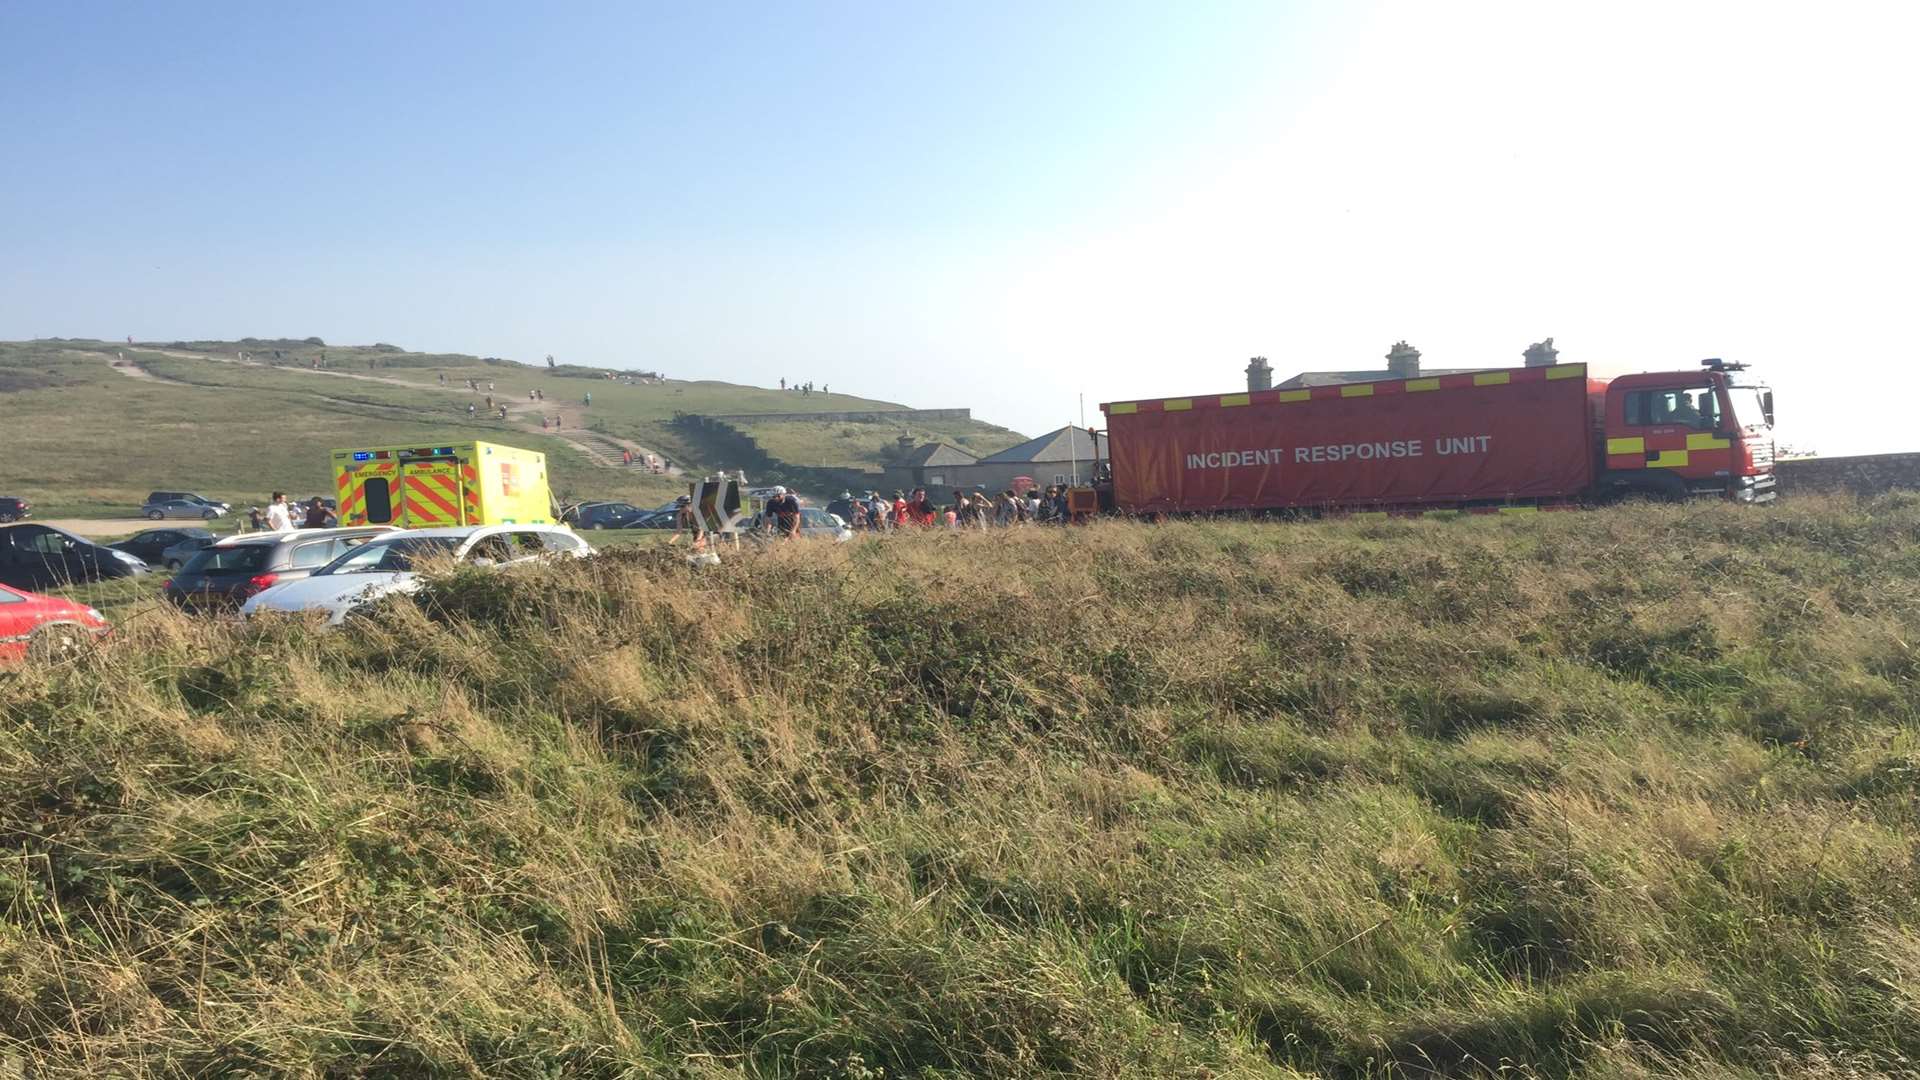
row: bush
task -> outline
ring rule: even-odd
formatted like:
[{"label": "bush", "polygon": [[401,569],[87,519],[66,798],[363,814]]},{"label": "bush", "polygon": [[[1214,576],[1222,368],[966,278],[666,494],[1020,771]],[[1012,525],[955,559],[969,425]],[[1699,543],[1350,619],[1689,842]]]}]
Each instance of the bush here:
[{"label": "bush", "polygon": [[121,630],[93,657],[0,675],[0,1054],[37,1075],[918,1076],[1861,1075],[1904,1072],[1920,1052],[1910,987],[1920,976],[1916,696],[1920,501],[1803,500],[1763,512],[1708,505],[1449,521],[1121,524],[749,549],[700,574],[673,548],[625,548],[565,567],[447,574],[330,634],[295,620],[196,622],[160,606],[120,610]]}]

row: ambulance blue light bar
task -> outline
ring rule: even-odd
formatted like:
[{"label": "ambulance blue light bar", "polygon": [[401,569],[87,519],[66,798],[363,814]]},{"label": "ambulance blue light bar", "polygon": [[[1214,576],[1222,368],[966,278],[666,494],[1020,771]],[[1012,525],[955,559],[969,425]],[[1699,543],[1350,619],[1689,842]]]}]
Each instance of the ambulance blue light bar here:
[{"label": "ambulance blue light bar", "polygon": [[353,454],[353,460],[357,462],[362,462],[371,460],[373,456],[371,452],[357,452]]}]

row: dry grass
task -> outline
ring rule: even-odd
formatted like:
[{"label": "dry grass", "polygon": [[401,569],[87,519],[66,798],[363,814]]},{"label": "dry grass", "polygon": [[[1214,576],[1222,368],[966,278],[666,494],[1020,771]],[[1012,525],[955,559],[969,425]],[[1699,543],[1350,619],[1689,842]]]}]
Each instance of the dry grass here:
[{"label": "dry grass", "polygon": [[0,1056],[42,1076],[1265,1076],[1838,1077],[1910,1073],[1920,1052],[1920,930],[1915,841],[1920,772],[1920,499],[1895,496],[1749,510],[1711,505],[1446,522],[1125,525],[778,548],[696,575],[665,550],[630,549],[534,575],[458,574],[340,634],[284,622],[239,627],[136,612],[108,649],[76,666],[6,676],[0,756]]}]

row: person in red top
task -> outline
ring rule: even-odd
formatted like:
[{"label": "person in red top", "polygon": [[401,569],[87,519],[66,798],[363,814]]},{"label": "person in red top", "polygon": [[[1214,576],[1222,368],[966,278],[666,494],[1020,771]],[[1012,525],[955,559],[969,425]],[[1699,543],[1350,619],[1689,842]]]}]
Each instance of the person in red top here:
[{"label": "person in red top", "polygon": [[890,510],[893,527],[898,528],[908,524],[909,505],[902,491],[896,490],[891,503]]}]

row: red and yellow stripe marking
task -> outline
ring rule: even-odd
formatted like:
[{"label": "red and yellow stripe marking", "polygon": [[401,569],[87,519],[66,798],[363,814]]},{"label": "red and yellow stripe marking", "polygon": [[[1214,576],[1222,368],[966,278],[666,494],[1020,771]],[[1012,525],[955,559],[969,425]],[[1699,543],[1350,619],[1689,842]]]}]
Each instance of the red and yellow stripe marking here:
[{"label": "red and yellow stripe marking", "polygon": [[1331,399],[1374,398],[1447,389],[1500,386],[1533,382],[1587,377],[1585,364],[1566,364],[1547,367],[1509,369],[1399,380],[1335,384],[1305,388],[1258,391],[1210,396],[1117,402],[1101,406],[1109,417],[1154,412],[1171,412],[1275,403],[1292,403]]},{"label": "red and yellow stripe marking", "polygon": [[409,473],[405,479],[406,492],[403,502],[409,525],[417,527],[431,525],[455,525],[461,522],[462,514],[459,506],[458,477],[450,473]]}]

